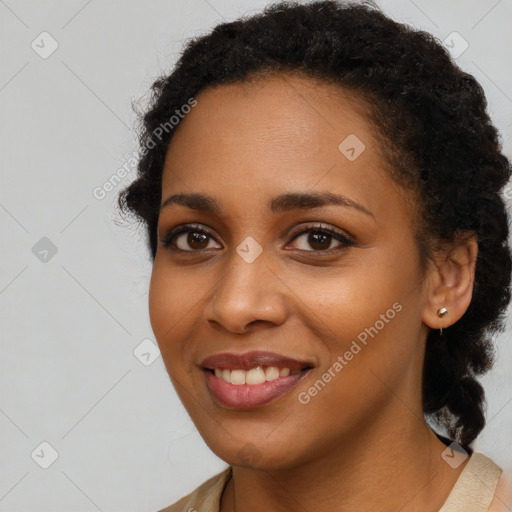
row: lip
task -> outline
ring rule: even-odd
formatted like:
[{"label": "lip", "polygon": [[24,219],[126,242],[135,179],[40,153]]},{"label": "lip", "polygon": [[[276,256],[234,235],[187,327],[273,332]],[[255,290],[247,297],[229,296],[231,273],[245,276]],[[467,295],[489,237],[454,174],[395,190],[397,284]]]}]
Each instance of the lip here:
[{"label": "lip", "polygon": [[301,361],[275,353],[262,351],[252,351],[240,354],[232,353],[222,353],[210,356],[203,360],[200,364],[204,369],[212,369],[216,368],[223,369],[240,369],[249,370],[261,366],[275,366],[281,368],[289,368],[292,370],[302,370],[309,367],[313,367],[313,363],[306,361]]},{"label": "lip", "polygon": [[[201,364],[205,377],[206,384],[214,400],[220,405],[229,409],[248,410],[264,406],[281,398],[292,390],[310,372],[313,366],[310,362],[301,361],[274,353],[257,351],[241,354],[225,353],[210,356],[203,360]],[[280,368],[288,368],[301,371],[299,373],[253,385],[246,384],[236,385],[229,383],[220,378],[216,377],[212,370],[216,368],[221,369],[240,369],[249,370],[260,366],[274,366]]]}]

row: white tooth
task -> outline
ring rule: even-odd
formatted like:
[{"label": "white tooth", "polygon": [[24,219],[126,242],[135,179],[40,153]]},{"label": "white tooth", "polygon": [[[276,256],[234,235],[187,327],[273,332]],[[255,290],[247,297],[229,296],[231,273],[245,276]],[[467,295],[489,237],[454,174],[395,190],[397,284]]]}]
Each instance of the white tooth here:
[{"label": "white tooth", "polygon": [[275,380],[280,377],[279,376],[280,373],[279,368],[275,367],[267,367],[265,374],[266,377],[266,381],[271,381]]},{"label": "white tooth", "polygon": [[222,372],[222,379],[229,383],[231,382],[231,370],[227,369],[223,369]]},{"label": "white tooth", "polygon": [[248,370],[245,377],[246,384],[254,385],[263,383],[266,379],[266,376],[264,371],[262,367],[259,367]]},{"label": "white tooth", "polygon": [[244,385],[246,382],[246,374],[245,370],[241,369],[231,370],[231,384],[238,385]]},{"label": "white tooth", "polygon": [[215,376],[219,378],[222,378],[223,372],[221,369],[217,368],[215,368]]},{"label": "white tooth", "polygon": [[279,376],[282,377],[286,377],[290,375],[290,369],[288,368],[282,368],[279,373]]}]

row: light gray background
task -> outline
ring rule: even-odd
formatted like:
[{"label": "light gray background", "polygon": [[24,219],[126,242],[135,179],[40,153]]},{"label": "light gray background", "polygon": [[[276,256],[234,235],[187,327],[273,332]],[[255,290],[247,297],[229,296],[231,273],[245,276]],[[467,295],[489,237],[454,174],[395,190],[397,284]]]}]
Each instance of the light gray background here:
[{"label": "light gray background", "polygon": [[[142,97],[158,75],[172,68],[185,39],[205,32],[218,22],[259,10],[267,0],[166,0],[138,1],[90,0],[56,1],[0,0],[0,165],[1,173],[0,204],[1,248],[0,283],[1,348],[0,361],[0,511],[154,511],[173,502],[226,466],[207,449],[177,398],[157,351],[148,318],[147,295],[151,266],[142,231],[118,227],[113,208],[119,190],[135,177],[133,171],[101,201],[93,196],[94,187],[101,187],[137,150],[131,101]],[[456,30],[470,45],[456,62],[480,81],[487,94],[491,116],[502,134],[506,154],[511,157],[512,107],[511,37],[512,1],[383,0],[378,3],[395,19],[429,31],[442,40]],[[498,339],[498,366],[483,380],[488,398],[488,424],[475,447],[507,469],[512,469],[512,342],[510,330]],[[59,43],[56,51],[45,60],[31,48],[32,41],[47,52],[52,42],[39,36],[45,30]],[[51,448],[40,443],[47,441],[59,456],[46,470],[39,466],[51,463]],[[45,253],[48,244],[47,237],[58,251]]]}]

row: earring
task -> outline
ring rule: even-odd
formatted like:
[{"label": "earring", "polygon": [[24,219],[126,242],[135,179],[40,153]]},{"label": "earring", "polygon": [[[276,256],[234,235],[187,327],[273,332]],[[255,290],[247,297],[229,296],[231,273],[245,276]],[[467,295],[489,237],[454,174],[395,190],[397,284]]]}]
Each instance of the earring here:
[{"label": "earring", "polygon": [[[441,308],[440,308],[437,313],[438,317],[442,318],[448,311],[445,307]],[[442,326],[440,329],[440,336],[442,336]]]}]

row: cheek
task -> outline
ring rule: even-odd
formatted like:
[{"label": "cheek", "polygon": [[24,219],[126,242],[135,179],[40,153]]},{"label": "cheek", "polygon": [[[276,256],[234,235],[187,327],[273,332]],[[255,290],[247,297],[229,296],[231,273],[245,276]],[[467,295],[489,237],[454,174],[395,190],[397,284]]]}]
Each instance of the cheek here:
[{"label": "cheek", "polygon": [[199,326],[198,320],[204,313],[207,297],[211,290],[217,276],[211,273],[206,272],[199,275],[197,270],[189,270],[169,265],[165,260],[165,253],[159,261],[157,253],[150,281],[148,301],[150,322],[166,368],[169,376],[182,382],[193,378],[194,366],[197,362],[193,360],[199,338],[192,336]]},{"label": "cheek", "polygon": [[324,339],[329,355],[329,360],[297,388],[295,395],[300,416],[309,423],[315,424],[319,430],[331,429],[335,431],[354,432],[363,425],[370,424],[372,415],[383,407],[402,386],[404,377],[409,373],[411,363],[414,359],[415,343],[408,334],[413,326],[408,324],[407,317],[408,311],[401,303],[395,302],[382,308],[376,307],[358,308],[350,318],[351,310],[338,309],[336,318],[332,319],[330,326],[334,334]]},{"label": "cheek", "polygon": [[302,275],[296,283],[295,291],[307,308],[304,308],[304,322],[316,322],[309,326],[313,332],[321,333],[321,338],[330,341],[332,350],[343,350],[346,342],[356,338],[360,334],[364,342],[365,329],[369,329],[377,323],[377,331],[390,331],[389,326],[400,321],[397,309],[401,309],[408,302],[415,299],[418,279],[416,269],[412,263],[408,264],[396,260],[395,256],[384,253],[378,254],[377,250],[371,258],[359,253],[346,262],[344,266],[321,276],[317,273],[308,276]]},{"label": "cheek", "polygon": [[198,300],[194,291],[195,287],[184,287],[183,280],[178,271],[170,271],[156,259],[154,264],[150,282],[148,299],[150,323],[160,349],[165,365],[168,366],[169,362],[178,360],[177,354],[180,345],[177,340],[182,339],[187,328],[187,324],[192,316],[193,309]]},{"label": "cheek", "polygon": [[177,332],[182,330],[182,326],[200,302],[208,287],[197,286],[194,282],[187,286],[185,278],[186,273],[179,269],[173,269],[165,263],[165,254],[159,262],[158,253],[152,271],[149,289],[149,312],[151,324],[158,342],[164,345],[177,337]]},{"label": "cheek", "polygon": [[172,304],[174,295],[173,290],[174,289],[172,281],[166,279],[156,259],[152,271],[149,289],[148,298],[150,322],[158,343],[162,345],[164,334],[170,327],[174,317]]},{"label": "cheek", "polygon": [[421,347],[418,343],[421,313],[421,277],[413,261],[407,263],[386,255],[364,266],[347,268],[339,272],[337,277],[332,276],[319,280],[302,280],[304,302],[312,314],[304,314],[309,323],[308,328],[321,339],[326,353],[320,374],[314,377],[321,380],[314,390],[310,388],[316,381],[309,379],[299,390],[307,393],[304,402],[321,393],[326,401],[339,402],[340,398],[351,406],[352,410],[357,409],[358,394],[370,399],[377,398],[382,393],[387,393],[385,386],[379,382],[379,378],[393,386],[411,363],[420,355]]}]

